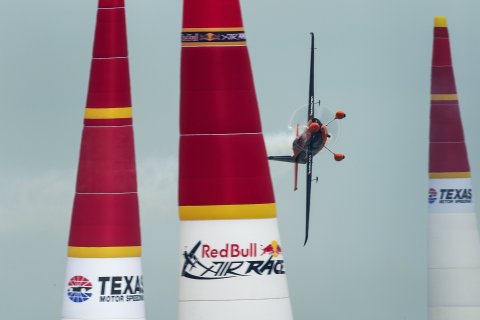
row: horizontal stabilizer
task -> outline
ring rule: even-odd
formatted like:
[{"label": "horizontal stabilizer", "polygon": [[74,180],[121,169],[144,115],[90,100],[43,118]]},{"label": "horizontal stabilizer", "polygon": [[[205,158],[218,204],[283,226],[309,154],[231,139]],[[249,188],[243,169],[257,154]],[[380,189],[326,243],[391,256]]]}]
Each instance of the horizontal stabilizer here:
[{"label": "horizontal stabilizer", "polygon": [[292,156],[270,156],[269,155],[268,160],[280,161],[285,162],[294,163],[296,162]]}]

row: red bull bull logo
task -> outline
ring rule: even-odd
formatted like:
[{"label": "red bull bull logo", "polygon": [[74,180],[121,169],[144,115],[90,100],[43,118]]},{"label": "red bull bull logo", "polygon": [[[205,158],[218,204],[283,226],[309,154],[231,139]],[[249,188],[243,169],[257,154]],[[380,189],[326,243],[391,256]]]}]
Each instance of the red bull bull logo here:
[{"label": "red bull bull logo", "polygon": [[270,244],[264,247],[262,251],[262,255],[267,254],[272,255],[270,256],[276,257],[282,253],[282,250],[280,246],[277,241],[273,240]]},{"label": "red bull bull logo", "polygon": [[208,33],[202,37],[202,40],[211,41],[213,41],[218,40],[218,36],[215,34],[210,32]]}]

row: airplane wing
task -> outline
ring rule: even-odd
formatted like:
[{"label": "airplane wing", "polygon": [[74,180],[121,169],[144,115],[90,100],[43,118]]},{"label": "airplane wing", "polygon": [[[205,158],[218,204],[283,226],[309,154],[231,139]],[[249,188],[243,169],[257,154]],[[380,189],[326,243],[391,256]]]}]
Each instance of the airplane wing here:
[{"label": "airplane wing", "polygon": [[[313,155],[312,151],[313,143],[313,139],[307,144],[306,157],[307,161],[306,172],[306,223],[305,236],[304,247],[308,241],[309,229],[310,203],[311,195],[312,172],[313,164]],[[314,35],[315,34],[311,33],[311,47],[310,68],[309,91],[308,121],[312,120],[314,117],[314,53],[315,48],[314,43]]]},{"label": "airplane wing", "polygon": [[294,163],[296,162],[292,156],[268,156],[268,160],[280,161],[285,162]]},{"label": "airplane wing", "polygon": [[312,175],[313,163],[313,154],[311,148],[311,142],[306,150],[307,152],[306,174],[306,223],[305,236],[304,247],[308,241],[309,229],[310,206],[311,194]]},{"label": "airplane wing", "polygon": [[314,44],[314,35],[315,34],[311,33],[311,48],[310,67],[310,71],[309,88],[309,92],[308,113],[308,121],[312,120],[314,117],[314,49],[315,51]]}]

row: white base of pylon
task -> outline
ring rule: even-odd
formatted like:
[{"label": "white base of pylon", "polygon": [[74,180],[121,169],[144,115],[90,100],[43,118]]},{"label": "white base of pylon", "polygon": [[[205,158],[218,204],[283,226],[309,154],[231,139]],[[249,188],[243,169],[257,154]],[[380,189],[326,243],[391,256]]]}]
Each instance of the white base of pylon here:
[{"label": "white base of pylon", "polygon": [[68,258],[66,275],[62,317],[63,320],[72,319],[103,319],[107,320],[140,319],[145,319],[141,258]]},{"label": "white base of pylon", "polygon": [[480,246],[476,214],[472,212],[462,213],[429,213],[429,260],[428,279],[429,301],[429,320],[469,320],[480,319]]},{"label": "white base of pylon", "polygon": [[236,220],[181,221],[180,274],[179,307],[178,320],[187,320],[264,319],[288,320],[292,318],[283,253],[278,230],[277,219],[242,219]]},{"label": "white base of pylon", "polygon": [[257,319],[267,320],[292,319],[291,316],[290,302],[286,299],[264,300],[221,301],[180,302],[179,309],[178,319],[184,320],[188,319],[203,320],[234,320]]},{"label": "white base of pylon", "polygon": [[429,307],[443,307],[450,306],[454,307],[467,306],[480,307],[480,245],[477,227],[476,213],[437,213],[429,215],[429,267],[428,271],[429,289]]},{"label": "white base of pylon", "polygon": [[[146,318],[101,318],[101,320],[146,320]],[[62,318],[61,320],[92,320],[92,318]],[[98,318],[93,318],[94,319],[100,319]]]},{"label": "white base of pylon", "polygon": [[480,268],[480,244],[478,231],[476,214],[474,212],[464,213],[446,213],[430,214],[429,219],[429,267],[437,269],[440,268],[470,268],[475,267]]},{"label": "white base of pylon", "polygon": [[429,315],[428,319],[431,320],[476,320],[480,319],[480,307],[440,307],[436,308],[429,308]]},{"label": "white base of pylon", "polygon": [[465,268],[443,268],[441,269],[429,269],[429,299],[431,307],[444,306],[474,306],[480,308],[480,268],[473,268],[469,269]]}]

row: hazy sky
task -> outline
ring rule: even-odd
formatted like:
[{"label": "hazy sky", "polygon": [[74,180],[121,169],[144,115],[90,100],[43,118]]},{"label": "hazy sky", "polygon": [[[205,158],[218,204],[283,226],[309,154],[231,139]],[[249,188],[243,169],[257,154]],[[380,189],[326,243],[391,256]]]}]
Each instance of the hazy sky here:
[{"label": "hazy sky", "polygon": [[[426,247],[428,130],[430,73],[433,21],[434,15],[446,15],[449,23],[455,73],[475,190],[480,190],[480,162],[478,97],[480,78],[480,30],[478,26],[479,2],[475,0],[340,0],[334,1],[312,0],[243,0],[243,15],[265,135],[270,152],[275,153],[290,149],[286,126],[292,111],[307,101],[309,32],[314,31],[317,39],[316,94],[331,109],[341,108],[349,114],[341,126],[341,137],[333,148],[348,155],[344,162],[337,164],[327,152],[316,156],[314,170],[320,181],[313,189],[311,233],[308,245],[302,248],[304,233],[304,182],[302,173],[299,192],[292,192],[293,170],[289,164],[272,162],[271,169],[278,206],[282,248],[285,253],[293,311],[296,319],[361,320],[426,320]],[[3,319],[60,319],[68,234],[88,80],[97,0],[0,0],[0,96],[2,115],[0,119],[0,273],[3,277],[0,304]],[[126,0],[138,177],[144,249],[143,254],[147,315],[148,319],[175,319],[177,306],[178,258],[177,174],[180,33],[182,1]]]}]

